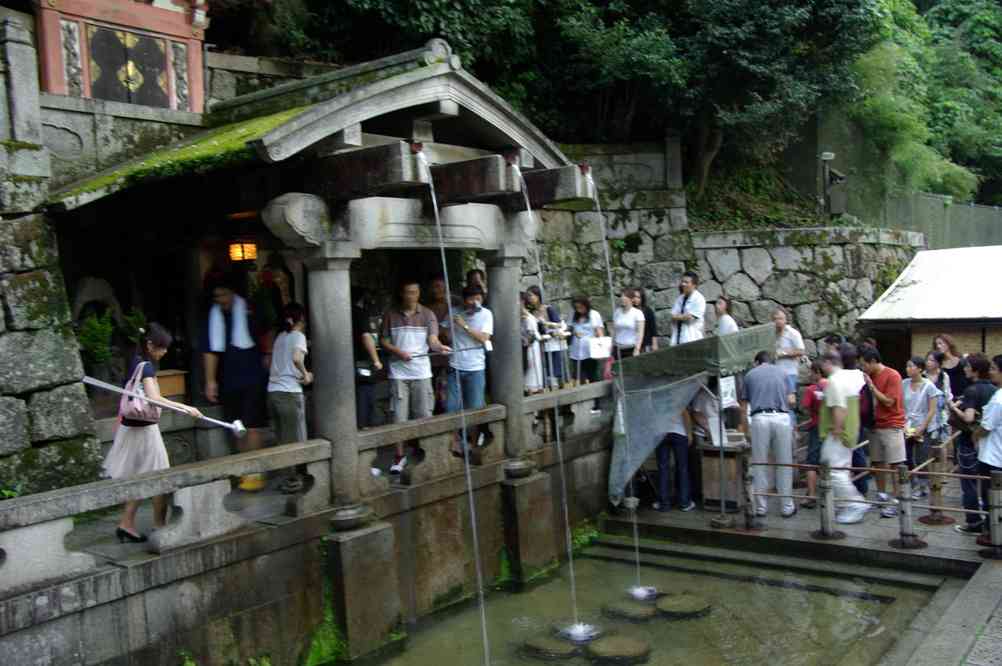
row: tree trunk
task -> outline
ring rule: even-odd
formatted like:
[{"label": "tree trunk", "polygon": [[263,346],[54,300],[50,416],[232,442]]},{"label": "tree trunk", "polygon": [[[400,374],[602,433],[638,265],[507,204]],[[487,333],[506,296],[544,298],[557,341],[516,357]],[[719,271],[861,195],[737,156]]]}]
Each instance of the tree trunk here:
[{"label": "tree trunk", "polygon": [[695,197],[700,198],[704,192],[712,165],[722,146],[723,138],[723,131],[713,123],[712,113],[704,112],[700,117],[698,131],[696,154],[694,159],[696,170],[697,187]]}]

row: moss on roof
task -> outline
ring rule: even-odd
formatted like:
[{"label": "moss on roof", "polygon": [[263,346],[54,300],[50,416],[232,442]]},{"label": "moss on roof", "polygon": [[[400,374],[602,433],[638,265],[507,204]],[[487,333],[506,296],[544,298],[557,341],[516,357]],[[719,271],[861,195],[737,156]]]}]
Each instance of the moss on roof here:
[{"label": "moss on roof", "polygon": [[[49,204],[63,203],[70,208],[85,202],[91,194],[113,192],[142,182],[169,178],[174,176],[203,173],[255,160],[256,155],[250,143],[312,107],[307,105],[219,127],[180,142],[154,151],[140,158],[126,162],[113,169],[76,183],[52,194]],[[75,204],[74,199],[85,199]]]}]

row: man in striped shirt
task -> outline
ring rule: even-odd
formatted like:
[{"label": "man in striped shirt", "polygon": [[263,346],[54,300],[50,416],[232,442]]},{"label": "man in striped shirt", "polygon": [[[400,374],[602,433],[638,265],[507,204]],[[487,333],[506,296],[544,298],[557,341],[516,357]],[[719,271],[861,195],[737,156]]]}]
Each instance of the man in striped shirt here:
[{"label": "man in striped shirt", "polygon": [[[381,343],[384,349],[392,355],[389,365],[389,375],[391,390],[391,407],[395,423],[402,423],[411,418],[418,419],[431,416],[434,408],[434,393],[429,352],[450,353],[450,348],[441,344],[438,338],[438,322],[434,312],[420,304],[420,286],[416,280],[406,280],[401,283],[399,294],[400,304],[386,312],[383,317]],[[397,444],[395,461],[390,470],[391,474],[400,474],[407,463],[402,442]]]}]

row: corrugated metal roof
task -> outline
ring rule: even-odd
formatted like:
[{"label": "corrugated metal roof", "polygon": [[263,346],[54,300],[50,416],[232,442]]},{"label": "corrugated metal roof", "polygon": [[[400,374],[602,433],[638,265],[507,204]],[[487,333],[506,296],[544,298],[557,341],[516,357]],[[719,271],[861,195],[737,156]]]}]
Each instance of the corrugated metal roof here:
[{"label": "corrugated metal roof", "polygon": [[966,320],[1002,320],[1002,246],[975,247],[920,251],[895,281],[859,319],[868,322],[893,321]]}]

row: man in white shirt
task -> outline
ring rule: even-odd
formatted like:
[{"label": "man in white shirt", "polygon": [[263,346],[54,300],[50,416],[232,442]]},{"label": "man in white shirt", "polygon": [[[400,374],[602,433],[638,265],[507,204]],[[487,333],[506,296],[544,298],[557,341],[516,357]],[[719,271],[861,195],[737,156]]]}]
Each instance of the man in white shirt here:
[{"label": "man in white shirt", "polygon": [[[453,351],[449,360],[447,412],[457,412],[461,410],[481,409],[485,406],[486,348],[493,334],[494,320],[491,311],[481,305],[484,295],[481,287],[473,285],[463,288],[463,298],[464,306],[462,312],[455,312],[453,318]],[[457,457],[464,457],[462,449],[458,446],[461,435],[457,432],[452,453]]]},{"label": "man in white shirt", "polygon": [[671,311],[672,329],[670,338],[672,346],[704,338],[704,327],[706,304],[705,298],[697,289],[699,279],[697,274],[691,271],[683,273],[679,286],[680,295],[677,299]]},{"label": "man in white shirt", "polygon": [[[991,399],[984,407],[979,429],[975,434],[978,451],[978,475],[990,477],[993,471],[1002,471],[1002,390],[997,390]],[[1002,355],[995,355],[991,362],[989,372],[990,379],[995,386],[1002,386]],[[980,494],[985,507],[990,506],[989,493],[991,482],[982,480],[980,484]],[[979,537],[979,544],[991,546],[990,541],[986,542],[984,537]],[[988,521],[984,521],[983,533],[988,534]]]},{"label": "man in white shirt", "polygon": [[[776,330],[776,366],[783,370],[786,376],[787,386],[789,393],[796,395],[800,357],[806,356],[806,350],[801,333],[787,323],[787,313],[781,308],[777,308],[774,312],[772,317]],[[792,409],[790,413],[791,427],[795,427],[796,421],[796,411]]]}]

